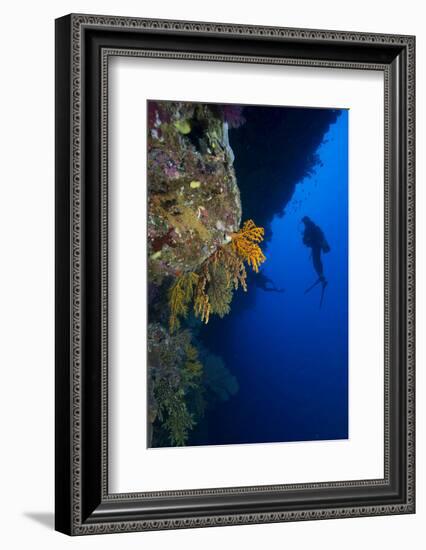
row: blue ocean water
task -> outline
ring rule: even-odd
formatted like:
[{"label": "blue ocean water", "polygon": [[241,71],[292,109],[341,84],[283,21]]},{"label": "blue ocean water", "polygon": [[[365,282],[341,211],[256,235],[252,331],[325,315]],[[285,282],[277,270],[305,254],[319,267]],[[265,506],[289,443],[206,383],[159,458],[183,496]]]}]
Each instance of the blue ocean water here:
[{"label": "blue ocean water", "polygon": [[[261,271],[285,292],[269,292],[250,284],[250,307],[241,307],[248,296],[240,290],[235,294],[230,315],[223,319],[212,319],[200,336],[210,351],[221,356],[226,366],[238,380],[239,390],[234,396],[207,411],[205,420],[208,436],[197,437],[188,444],[227,444],[341,439],[348,438],[348,112],[343,109],[326,134],[317,152],[320,161],[313,173],[297,184],[293,195],[282,216],[275,216],[271,223],[272,234],[264,249],[267,259]],[[323,255],[324,273],[328,283],[321,309],[319,285],[306,295],[305,291],[317,278],[308,249],[302,242],[303,225],[300,220],[306,214],[322,229],[331,248],[328,254]]]}]

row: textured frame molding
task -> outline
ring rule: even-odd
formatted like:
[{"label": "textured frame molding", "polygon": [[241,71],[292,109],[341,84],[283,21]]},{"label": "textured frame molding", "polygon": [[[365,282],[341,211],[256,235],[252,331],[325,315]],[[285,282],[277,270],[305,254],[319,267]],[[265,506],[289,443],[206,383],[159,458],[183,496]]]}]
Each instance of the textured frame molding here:
[{"label": "textured frame molding", "polygon": [[[72,15],[57,20],[56,45],[56,145],[57,318],[56,331],[56,529],[72,535],[253,523],[408,513],[414,513],[414,226],[415,37],[299,29],[82,15]],[[107,130],[108,114],[107,91],[108,58],[113,55],[254,63],[265,63],[384,71],[385,81],[385,412],[385,475],[383,480],[344,481],[340,482],[149,493],[108,494],[107,443],[108,364],[107,343],[108,288],[107,219],[108,172]],[[343,504],[338,497],[368,490],[372,495],[375,489],[390,492],[378,494],[374,502]],[[328,504],[306,497],[305,509],[300,504],[307,494],[337,495]],[[174,498],[188,498],[188,512],[171,509]],[[216,509],[209,512],[198,506],[200,499],[215,499]],[[96,338],[92,339],[87,328],[89,314],[95,321]],[[160,49],[145,43],[159,37],[165,40]],[[99,147],[97,164],[88,153],[90,147]],[[236,45],[226,51],[215,51],[220,43],[227,50],[226,38]],[[215,43],[197,52],[193,43],[198,36],[198,44]],[[284,495],[297,500],[297,506],[284,502]],[[170,508],[159,510],[159,502],[166,499]],[[175,50],[172,43],[182,38],[184,44]],[[283,43],[290,55],[279,55]],[[272,54],[262,52],[273,46],[278,50]],[[398,368],[399,384],[391,376]],[[234,504],[227,504],[226,497],[235,497]],[[99,90],[92,90],[95,79],[99,82]],[[250,53],[240,52],[249,43]],[[301,51],[293,53],[294,45],[300,45]],[[99,205],[92,212],[93,199]],[[402,456],[395,454],[402,444]],[[139,36],[142,42],[134,48]]]}]

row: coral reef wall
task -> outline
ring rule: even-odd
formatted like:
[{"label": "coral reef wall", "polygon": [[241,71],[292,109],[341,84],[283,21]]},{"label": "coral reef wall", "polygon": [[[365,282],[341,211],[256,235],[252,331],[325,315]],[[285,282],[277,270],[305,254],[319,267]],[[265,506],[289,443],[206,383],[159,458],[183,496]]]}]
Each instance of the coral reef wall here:
[{"label": "coral reef wall", "polygon": [[238,230],[241,219],[241,201],[233,165],[234,157],[229,145],[227,121],[217,108],[202,104],[175,102],[158,102],[151,101],[148,105],[148,256],[149,282],[159,285],[166,276],[175,277],[183,273],[196,270],[218,247],[230,240],[230,234]]},{"label": "coral reef wall", "polygon": [[263,231],[250,220],[241,228],[241,200],[233,165],[234,155],[229,143],[229,128],[237,128],[245,122],[241,107],[208,105],[194,103],[150,101],[148,105],[148,149],[147,154],[148,213],[148,446],[181,446],[186,444],[190,433],[200,421],[209,402],[215,400],[220,388],[227,383],[229,395],[239,387],[221,360],[216,357],[217,373],[212,373],[212,360],[204,350],[205,371],[201,361],[195,335],[201,322],[207,323],[211,313],[222,317],[229,313],[233,293],[240,285],[246,290],[244,261],[255,269],[265,259],[258,244],[263,240]]}]

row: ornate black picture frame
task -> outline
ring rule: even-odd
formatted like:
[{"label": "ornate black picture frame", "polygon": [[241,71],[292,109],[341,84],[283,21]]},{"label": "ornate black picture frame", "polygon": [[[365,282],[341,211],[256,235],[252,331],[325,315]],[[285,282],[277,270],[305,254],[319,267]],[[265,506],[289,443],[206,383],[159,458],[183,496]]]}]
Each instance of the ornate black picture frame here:
[{"label": "ornate black picture frame", "polygon": [[[241,524],[415,513],[414,411],[414,281],[415,59],[415,37],[407,36],[144,19],[72,14],[56,20],[56,448],[56,529],[70,535],[77,535]],[[107,443],[108,366],[107,235],[107,133],[108,111],[107,80],[108,58],[115,55],[159,58],[277,64],[383,71],[385,84],[384,202],[385,216],[385,282],[384,479],[305,484],[239,487],[146,493],[112,494],[108,492]]]}]

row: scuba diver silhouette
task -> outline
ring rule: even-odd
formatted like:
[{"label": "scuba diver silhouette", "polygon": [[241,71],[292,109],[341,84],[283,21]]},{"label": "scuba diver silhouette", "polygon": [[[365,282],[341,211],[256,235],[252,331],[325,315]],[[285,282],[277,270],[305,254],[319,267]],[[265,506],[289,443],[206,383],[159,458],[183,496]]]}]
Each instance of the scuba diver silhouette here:
[{"label": "scuba diver silhouette", "polygon": [[314,269],[318,276],[318,279],[309,287],[305,291],[305,295],[320,283],[322,288],[320,302],[320,308],[322,305],[325,289],[328,284],[323,272],[323,266],[321,257],[321,253],[326,253],[330,252],[330,247],[326,240],[323,232],[307,215],[302,218],[305,227],[303,235],[303,243],[312,250],[312,260]]},{"label": "scuba diver silhouette", "polygon": [[285,292],[285,289],[276,287],[275,283],[268,277],[263,273],[259,272],[256,277],[256,286],[267,292],[276,292],[281,293]]}]

